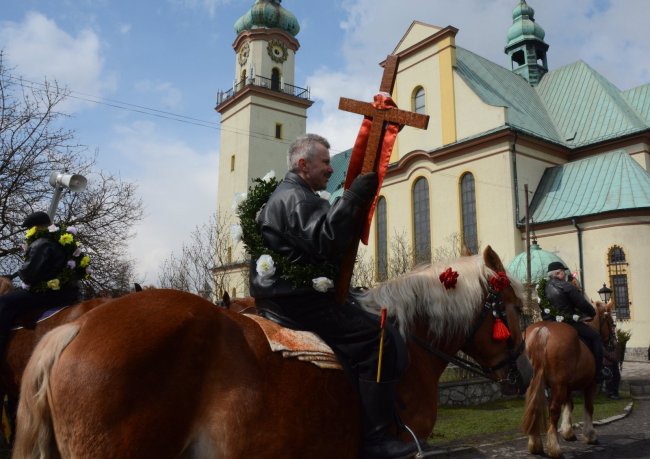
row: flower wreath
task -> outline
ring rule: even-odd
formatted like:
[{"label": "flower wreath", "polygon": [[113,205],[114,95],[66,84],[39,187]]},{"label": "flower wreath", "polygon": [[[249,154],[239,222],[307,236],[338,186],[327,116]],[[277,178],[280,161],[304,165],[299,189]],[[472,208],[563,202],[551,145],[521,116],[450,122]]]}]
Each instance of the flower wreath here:
[{"label": "flower wreath", "polygon": [[81,250],[80,244],[76,239],[77,230],[74,226],[67,227],[63,225],[59,227],[55,225],[51,225],[46,228],[34,226],[27,230],[25,237],[27,247],[38,239],[45,238],[61,245],[63,249],[67,263],[55,278],[39,282],[35,284],[24,286],[29,290],[37,292],[44,292],[50,290],[59,290],[70,281],[74,279],[81,279],[89,277],[88,266],[90,262],[90,257]]},{"label": "flower wreath", "polygon": [[544,317],[548,317],[558,322],[566,322],[568,323],[579,322],[580,316],[576,314],[571,315],[563,313],[553,306],[552,306],[545,293],[545,290],[548,280],[547,278],[542,278],[537,285],[537,293],[539,305],[540,308]]},{"label": "flower wreath", "polygon": [[259,262],[262,255],[268,255],[270,259],[265,257],[261,260],[270,276],[275,272],[275,266],[281,278],[290,281],[294,287],[313,286],[319,290],[324,278],[334,279],[338,269],[329,264],[313,265],[308,265],[290,262],[288,258],[266,247],[256,223],[256,218],[260,210],[266,203],[273,192],[281,182],[274,177],[268,177],[254,179],[245,199],[237,207],[237,214],[240,220],[241,230],[241,239],[250,258]]}]

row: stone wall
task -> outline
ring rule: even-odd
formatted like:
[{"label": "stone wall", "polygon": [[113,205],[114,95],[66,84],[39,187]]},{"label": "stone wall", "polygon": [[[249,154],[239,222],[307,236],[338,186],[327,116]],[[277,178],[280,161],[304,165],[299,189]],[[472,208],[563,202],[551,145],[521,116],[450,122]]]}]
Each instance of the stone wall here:
[{"label": "stone wall", "polygon": [[440,383],[439,388],[439,405],[446,406],[463,406],[476,405],[500,399],[502,396],[499,385],[485,378],[466,381]]}]

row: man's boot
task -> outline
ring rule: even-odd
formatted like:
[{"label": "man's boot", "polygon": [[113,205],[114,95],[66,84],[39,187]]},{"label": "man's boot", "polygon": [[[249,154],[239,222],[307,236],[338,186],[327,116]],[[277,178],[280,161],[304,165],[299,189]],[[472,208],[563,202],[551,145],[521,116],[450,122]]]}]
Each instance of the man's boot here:
[{"label": "man's boot", "polygon": [[363,434],[361,452],[361,459],[392,459],[409,457],[418,450],[416,444],[402,441],[392,434],[390,430],[395,424],[396,381],[379,383],[372,381],[359,380],[359,389],[362,413],[362,430]]}]

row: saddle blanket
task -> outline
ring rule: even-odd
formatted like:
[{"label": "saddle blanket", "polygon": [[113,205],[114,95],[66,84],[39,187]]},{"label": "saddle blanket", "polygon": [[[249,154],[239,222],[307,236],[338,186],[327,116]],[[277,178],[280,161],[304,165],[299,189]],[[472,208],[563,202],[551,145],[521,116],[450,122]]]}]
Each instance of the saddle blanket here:
[{"label": "saddle blanket", "polygon": [[48,319],[66,308],[70,307],[70,305],[65,305],[61,306],[57,306],[44,311],[39,315],[31,320],[26,320],[22,314],[16,320],[16,325],[12,327],[12,330],[18,330],[24,328],[32,328],[35,324]]},{"label": "saddle blanket", "polygon": [[321,368],[342,370],[342,368],[336,356],[329,346],[319,337],[312,332],[289,329],[281,326],[277,323],[257,315],[244,313],[244,315],[255,321],[260,327],[264,333],[273,352],[281,352],[284,358],[296,358],[299,360],[309,362]]}]

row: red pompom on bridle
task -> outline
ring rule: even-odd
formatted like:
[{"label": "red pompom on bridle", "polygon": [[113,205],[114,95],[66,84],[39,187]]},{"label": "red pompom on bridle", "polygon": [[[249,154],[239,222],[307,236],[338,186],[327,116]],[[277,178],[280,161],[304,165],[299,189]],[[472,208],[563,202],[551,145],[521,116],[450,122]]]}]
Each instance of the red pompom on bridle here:
[{"label": "red pompom on bridle", "polygon": [[446,270],[440,274],[439,278],[440,282],[444,285],[447,290],[455,287],[459,276],[458,272],[452,270],[451,267]]},{"label": "red pompom on bridle", "polygon": [[503,341],[508,339],[511,335],[507,327],[500,318],[496,318],[493,328],[493,332],[492,336],[495,341]]},{"label": "red pompom on bridle", "polygon": [[506,273],[501,271],[495,273],[491,278],[490,276],[489,282],[491,287],[494,292],[499,293],[510,285],[510,281]]}]

